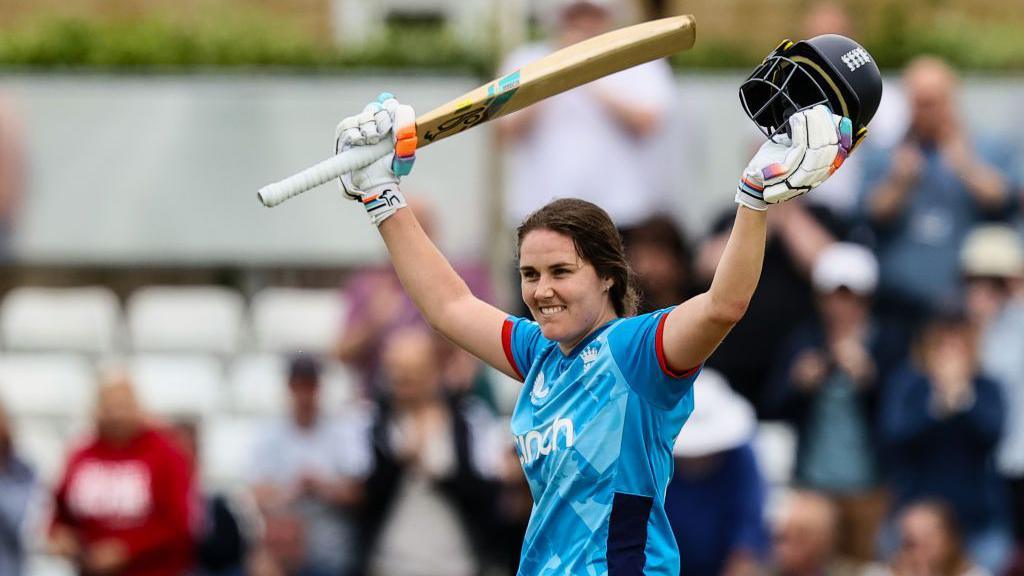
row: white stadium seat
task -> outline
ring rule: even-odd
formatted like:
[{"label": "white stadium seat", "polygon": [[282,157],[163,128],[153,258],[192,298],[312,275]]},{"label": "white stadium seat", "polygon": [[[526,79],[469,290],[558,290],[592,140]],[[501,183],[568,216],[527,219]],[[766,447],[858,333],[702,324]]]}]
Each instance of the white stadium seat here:
[{"label": "white stadium seat", "polygon": [[780,421],[761,421],[758,425],[753,444],[759,466],[765,479],[766,486],[765,517],[773,523],[778,517],[790,488],[789,484],[794,472],[797,435],[790,424]]},{"label": "white stadium seat", "polygon": [[27,559],[24,567],[26,576],[74,576],[79,573],[69,561],[58,556],[54,556],[42,554],[32,554]]},{"label": "white stadium seat", "polygon": [[209,417],[214,415],[223,408],[223,371],[220,361],[215,357],[207,355],[172,355],[151,354],[136,356],[129,361],[129,370],[141,403],[146,410],[159,415]]},{"label": "white stadium seat", "polygon": [[60,430],[60,426],[49,421],[34,419],[19,419],[14,425],[14,437],[16,449],[19,456],[32,466],[40,480],[48,487],[54,486],[58,480],[63,468],[70,445]]},{"label": "white stadium seat", "polygon": [[0,398],[13,416],[50,417],[69,419],[82,417],[90,413],[95,400],[96,382],[95,373],[90,362],[80,355],[49,353],[30,354],[0,355]]},{"label": "white stadium seat", "polygon": [[767,482],[774,485],[787,485],[793,475],[796,449],[796,434],[791,425],[780,421],[763,421],[759,423],[754,440],[754,448],[758,459],[758,463]]},{"label": "white stadium seat", "polygon": [[230,289],[211,286],[176,287],[166,286],[154,286],[139,289],[130,296],[127,303],[127,320],[132,349],[136,352],[198,352],[225,355],[233,354],[238,350],[243,329],[244,301],[240,294]]},{"label": "white stadium seat", "polygon": [[[229,396],[232,409],[239,414],[260,415],[264,416],[286,414],[288,407],[287,379],[288,361],[286,356],[271,354],[253,354],[238,357],[229,368]],[[339,362],[327,361],[323,366],[321,400],[325,413],[335,414],[355,397],[354,379],[350,371]]]},{"label": "white stadium seat", "polygon": [[5,347],[9,350],[28,351],[72,351],[97,355],[111,352],[117,347],[122,327],[121,309],[116,295],[110,289],[102,287],[52,288],[36,287],[19,287],[11,290],[4,298],[0,310],[0,329]]},{"label": "white stadium seat", "polygon": [[338,341],[347,307],[340,290],[325,289],[268,288],[259,292],[253,297],[251,309],[255,346],[260,351],[284,353],[303,352],[315,354],[329,354]]},{"label": "white stadium seat", "polygon": [[[215,488],[221,488],[241,485],[246,482],[254,456],[254,446],[262,430],[269,424],[271,420],[255,418],[237,418],[222,417],[205,422],[201,429],[200,446],[201,468],[205,481]],[[273,458],[273,454],[266,457]]]},{"label": "white stadium seat", "polygon": [[57,556],[50,556],[44,553],[34,553],[26,560],[25,573],[28,576],[76,576],[78,572],[70,561],[64,559]]}]

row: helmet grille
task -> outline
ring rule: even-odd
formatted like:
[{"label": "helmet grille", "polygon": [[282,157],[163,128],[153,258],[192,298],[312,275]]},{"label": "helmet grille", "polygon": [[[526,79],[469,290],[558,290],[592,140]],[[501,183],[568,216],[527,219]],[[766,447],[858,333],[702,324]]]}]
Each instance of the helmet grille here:
[{"label": "helmet grille", "polygon": [[778,51],[763,62],[740,87],[739,93],[743,109],[767,137],[772,138],[788,128],[788,117],[794,113],[821,104],[832,107],[826,92],[816,78],[804,67],[787,57],[778,55]]}]

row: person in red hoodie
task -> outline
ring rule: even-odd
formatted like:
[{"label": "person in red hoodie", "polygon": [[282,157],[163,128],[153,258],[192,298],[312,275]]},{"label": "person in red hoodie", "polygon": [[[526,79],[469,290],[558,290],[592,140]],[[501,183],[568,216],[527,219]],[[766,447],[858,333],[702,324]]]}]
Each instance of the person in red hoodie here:
[{"label": "person in red hoodie", "polygon": [[96,413],[96,434],[71,453],[55,495],[54,516],[49,533],[50,552],[68,558],[83,576],[182,576],[191,566],[192,469],[185,455],[167,435],[146,423],[129,378],[121,372],[104,378],[99,390]]}]

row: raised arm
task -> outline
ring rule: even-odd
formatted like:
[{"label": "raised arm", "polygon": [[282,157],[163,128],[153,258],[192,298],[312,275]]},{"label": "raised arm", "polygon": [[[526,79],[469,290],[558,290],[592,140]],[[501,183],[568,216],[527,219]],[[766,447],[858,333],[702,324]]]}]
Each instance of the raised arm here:
[{"label": "raised arm", "polygon": [[739,206],[730,236],[709,290],[681,304],[669,314],[664,328],[663,347],[670,369],[686,370],[704,362],[746,312],[761,273],[766,239],[766,205],[782,202],[804,193],[822,183],[841,165],[852,145],[852,126],[849,120],[835,116],[823,105],[808,110],[794,114],[790,119],[791,139],[783,134],[763,145],[744,171],[736,196]]},{"label": "raised arm", "polygon": [[763,261],[766,231],[766,213],[741,206],[737,210],[733,228],[709,290],[686,301],[672,311],[667,318],[664,331],[664,350],[670,367],[676,370],[685,370],[701,364],[717,347],[732,328],[744,315],[759,278]]},{"label": "raised arm", "polygon": [[473,295],[467,285],[423,231],[411,210],[403,208],[380,226],[379,230],[391,256],[391,260],[405,290],[431,326],[462,348],[509,376],[516,377],[516,373],[507,361],[501,340],[502,327],[508,315]]},{"label": "raised arm", "polygon": [[363,204],[386,244],[392,263],[405,290],[430,325],[458,345],[502,372],[514,377],[515,371],[506,358],[501,339],[502,328],[507,314],[475,297],[420,226],[412,210],[408,209],[398,183],[400,176],[408,173],[415,158],[415,135],[414,114],[409,106],[400,106],[390,94],[382,94],[378,101],[367,106],[361,114],[347,118],[340,123],[336,132],[336,151],[363,145],[372,145],[388,137],[396,143],[395,152],[341,179],[346,196]]}]

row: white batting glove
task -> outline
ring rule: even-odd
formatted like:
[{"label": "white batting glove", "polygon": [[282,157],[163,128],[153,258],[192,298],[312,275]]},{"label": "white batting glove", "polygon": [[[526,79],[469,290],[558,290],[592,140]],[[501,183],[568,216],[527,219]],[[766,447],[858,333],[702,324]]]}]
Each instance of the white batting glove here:
[{"label": "white batting glove", "polygon": [[848,119],[833,114],[829,108],[822,104],[810,109],[795,113],[789,119],[790,135],[781,134],[764,143],[744,170],[735,198],[735,202],[756,210],[766,210],[768,204],[780,203],[805,193],[823,183],[843,162],[852,148],[852,122]]},{"label": "white batting glove", "polygon": [[415,114],[411,106],[399,104],[391,93],[382,93],[375,102],[368,104],[360,114],[346,118],[337,125],[335,133],[335,154],[360,146],[374,145],[385,139],[390,139],[394,146],[394,150],[366,167],[339,177],[342,191],[348,199],[359,201],[363,204],[373,223],[377,226],[407,204],[398,185],[401,177],[410,173],[415,161],[416,137]]}]

